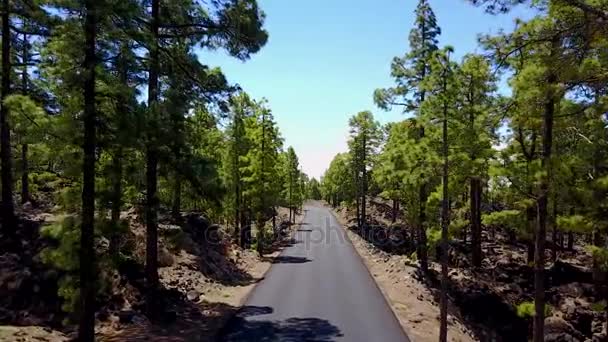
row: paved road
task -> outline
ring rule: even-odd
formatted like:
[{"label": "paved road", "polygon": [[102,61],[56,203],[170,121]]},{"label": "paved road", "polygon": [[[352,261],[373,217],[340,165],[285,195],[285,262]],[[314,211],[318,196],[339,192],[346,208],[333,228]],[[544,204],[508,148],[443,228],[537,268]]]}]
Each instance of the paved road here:
[{"label": "paved road", "polygon": [[260,284],[254,289],[245,306],[229,324],[220,341],[360,341],[364,342],[385,341],[409,341],[368,271],[349,241],[345,239],[344,232],[328,209],[316,204],[305,205],[306,212],[303,226],[297,231],[292,245],[283,251]]}]

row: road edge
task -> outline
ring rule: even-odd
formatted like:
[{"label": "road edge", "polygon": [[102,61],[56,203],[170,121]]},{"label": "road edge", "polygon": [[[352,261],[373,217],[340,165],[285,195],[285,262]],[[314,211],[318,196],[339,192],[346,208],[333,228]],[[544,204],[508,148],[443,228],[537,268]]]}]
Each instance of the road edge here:
[{"label": "road edge", "polygon": [[407,339],[411,342],[416,342],[411,338],[412,334],[408,331],[410,330],[399,318],[399,316],[395,308],[395,304],[390,298],[386,290],[376,279],[376,277],[371,273],[370,266],[365,258],[361,254],[354,243],[352,241],[347,226],[348,226],[347,222],[343,222],[338,215],[336,215],[334,208],[329,205],[324,201],[319,201],[331,214],[336,220],[338,222],[345,233],[346,238],[353,248],[354,251],[365,267],[370,277],[372,278],[374,283],[382,295],[387,305],[390,309],[393,314],[394,318],[403,331],[403,332]]}]

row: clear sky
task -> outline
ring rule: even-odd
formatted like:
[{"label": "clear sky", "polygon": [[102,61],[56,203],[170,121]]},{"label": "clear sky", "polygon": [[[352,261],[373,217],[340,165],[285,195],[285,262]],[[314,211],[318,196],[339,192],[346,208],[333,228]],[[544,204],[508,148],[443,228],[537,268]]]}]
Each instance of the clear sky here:
[{"label": "clear sky", "polygon": [[[404,119],[404,114],[398,111],[385,112],[374,106],[372,95],[375,88],[391,86],[390,63],[393,56],[402,55],[408,50],[408,34],[414,22],[414,10],[418,0],[257,0],[266,15],[265,27],[269,32],[269,41],[260,52],[244,63],[227,56],[222,52],[199,52],[201,62],[211,66],[220,66],[231,83],[236,83],[255,98],[266,97],[285,140],[285,146],[293,146],[299,156],[303,171],[312,177],[319,178],[327,168],[334,155],[347,150],[348,118],[361,110],[372,110],[377,120],[383,123]],[[462,0],[430,0],[443,33],[439,43],[454,46],[457,59],[469,52],[480,52],[477,47],[478,33],[497,33],[500,28],[511,30],[515,17],[525,14],[516,11],[508,15],[492,16]]]}]

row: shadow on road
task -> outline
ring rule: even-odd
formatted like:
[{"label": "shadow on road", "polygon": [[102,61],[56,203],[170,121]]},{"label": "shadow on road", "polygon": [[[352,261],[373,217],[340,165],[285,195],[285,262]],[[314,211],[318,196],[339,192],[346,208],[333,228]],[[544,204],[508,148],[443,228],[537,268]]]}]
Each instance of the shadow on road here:
[{"label": "shadow on road", "polygon": [[266,260],[264,261],[268,261],[274,264],[298,264],[307,263],[313,261],[310,259],[305,257],[291,256],[280,256],[282,255],[274,257],[269,258],[265,258]]},{"label": "shadow on road", "polygon": [[262,342],[277,341],[285,342],[306,341],[320,342],[331,341],[343,335],[337,327],[325,320],[317,318],[289,318],[285,320],[278,321],[260,320],[247,320],[237,316],[230,324],[225,334],[220,337],[217,341],[258,341]]},{"label": "shadow on road", "polygon": [[242,318],[247,317],[270,314],[274,312],[274,311],[271,307],[265,306],[243,306],[238,312],[238,317]]}]

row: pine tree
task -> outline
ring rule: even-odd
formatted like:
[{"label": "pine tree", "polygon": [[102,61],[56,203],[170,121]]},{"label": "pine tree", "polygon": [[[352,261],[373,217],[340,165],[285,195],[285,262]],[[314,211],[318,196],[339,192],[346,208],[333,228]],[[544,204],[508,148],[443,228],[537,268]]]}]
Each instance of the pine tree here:
[{"label": "pine tree", "polygon": [[[430,64],[429,60],[433,52],[437,50],[438,37],[442,32],[437,24],[436,17],[427,0],[420,0],[415,11],[416,17],[414,27],[409,34],[410,52],[402,58],[394,58],[391,68],[391,74],[397,85],[393,88],[375,90],[374,100],[380,108],[387,109],[394,105],[403,106],[405,112],[414,112],[419,117],[423,115],[420,108],[426,97],[426,91],[420,87],[421,83],[430,72]],[[416,223],[418,235],[418,249],[417,253],[420,260],[421,268],[425,273],[428,269],[426,226],[426,203],[428,195],[428,183],[424,180],[429,175],[422,175],[422,181],[419,188],[419,199],[418,218]],[[425,131],[424,126],[419,126],[419,143],[424,145]]]},{"label": "pine tree", "polygon": [[496,90],[495,81],[488,62],[478,55],[466,55],[457,74],[460,84],[458,105],[461,109],[456,119],[463,134],[456,144],[461,145],[467,154],[463,167],[463,171],[468,173],[470,206],[469,213],[472,241],[472,265],[480,268],[483,256],[481,248],[481,205],[483,189],[483,180],[487,178],[487,164],[493,154],[492,143],[494,139],[493,134],[497,128],[498,120],[494,119],[491,114],[494,104],[492,93]]},{"label": "pine tree", "polygon": [[[238,1],[228,4],[210,3],[211,8],[204,8],[200,3],[191,3],[181,4],[177,3],[165,4],[157,0],[152,0],[150,12],[148,16],[149,21],[146,45],[149,55],[148,96],[148,107],[149,115],[147,131],[146,172],[147,195],[146,215],[147,237],[147,254],[146,271],[149,287],[154,290],[158,285],[157,244],[158,244],[157,221],[158,200],[157,189],[158,153],[157,146],[161,124],[158,105],[159,97],[159,77],[162,72],[160,62],[160,53],[168,54],[167,50],[160,46],[160,40],[190,38],[191,48],[195,43],[204,41],[212,48],[224,48],[232,55],[240,59],[245,60],[253,53],[257,52],[265,43],[267,39],[267,33],[262,29],[263,15],[254,1]],[[171,6],[161,10],[162,5]],[[204,30],[214,26],[214,30]]]},{"label": "pine tree", "polygon": [[286,162],[285,170],[287,174],[285,188],[287,195],[287,200],[289,211],[289,220],[291,223],[295,223],[296,209],[298,207],[299,197],[299,192],[298,181],[300,173],[299,168],[299,161],[297,156],[293,147],[289,146],[286,152],[285,164]]},{"label": "pine tree", "polygon": [[244,187],[242,170],[244,166],[244,159],[248,152],[250,145],[245,130],[245,121],[253,114],[251,110],[253,103],[247,94],[242,93],[234,96],[231,100],[231,112],[232,120],[227,130],[229,137],[229,144],[225,157],[227,160],[224,164],[227,170],[225,172],[227,181],[233,193],[233,199],[232,207],[234,211],[234,237],[244,248],[248,243],[247,239],[244,234],[246,229],[249,225],[246,221],[245,202],[243,197]]},{"label": "pine tree", "polygon": [[257,231],[257,249],[261,254],[264,250],[264,245],[266,233],[265,228],[266,221],[274,214],[276,197],[273,192],[274,188],[272,180],[277,177],[279,165],[278,162],[278,156],[282,142],[271,112],[265,106],[265,102],[254,104],[255,115],[254,119],[255,121],[248,133],[249,141],[253,144],[245,158],[249,164],[245,167],[247,176],[243,180],[247,189],[244,195],[252,200],[252,215],[255,219]]},{"label": "pine tree", "polygon": [[427,113],[442,113],[438,118],[442,124],[440,129],[430,123],[434,120],[430,120],[425,124],[432,129],[430,139],[439,140],[440,150],[436,154],[441,156],[441,183],[439,187],[441,191],[441,218],[440,222],[441,230],[440,244],[441,248],[441,285],[440,308],[440,327],[439,340],[443,342],[447,341],[448,277],[449,243],[450,209],[454,189],[450,187],[450,148],[451,140],[448,132],[456,112],[458,93],[460,85],[456,76],[457,65],[450,61],[450,54],[453,50],[450,46],[434,53],[431,63],[431,72],[423,82],[423,86],[429,95],[422,104]]},{"label": "pine tree", "polygon": [[377,121],[375,121],[372,113],[368,111],[363,111],[350,118],[349,123],[350,129],[349,152],[353,163],[354,178],[357,189],[357,207],[359,228],[365,231],[367,226],[366,215],[366,199],[368,191],[369,175],[368,171],[370,170],[373,162],[373,158],[380,141],[380,127]]},{"label": "pine tree", "polygon": [[85,38],[84,69],[85,75],[83,95],[84,99],[84,135],[83,150],[84,154],[83,171],[82,212],[82,220],[80,250],[80,270],[81,316],[78,334],[78,339],[82,341],[94,341],[95,311],[95,272],[94,268],[95,262],[94,240],[95,202],[95,161],[96,139],[96,108],[95,103],[96,92],[95,88],[97,59],[96,50],[97,26],[97,18],[99,14],[99,5],[104,6],[95,0],[90,0],[85,3],[85,14],[84,30]]}]

